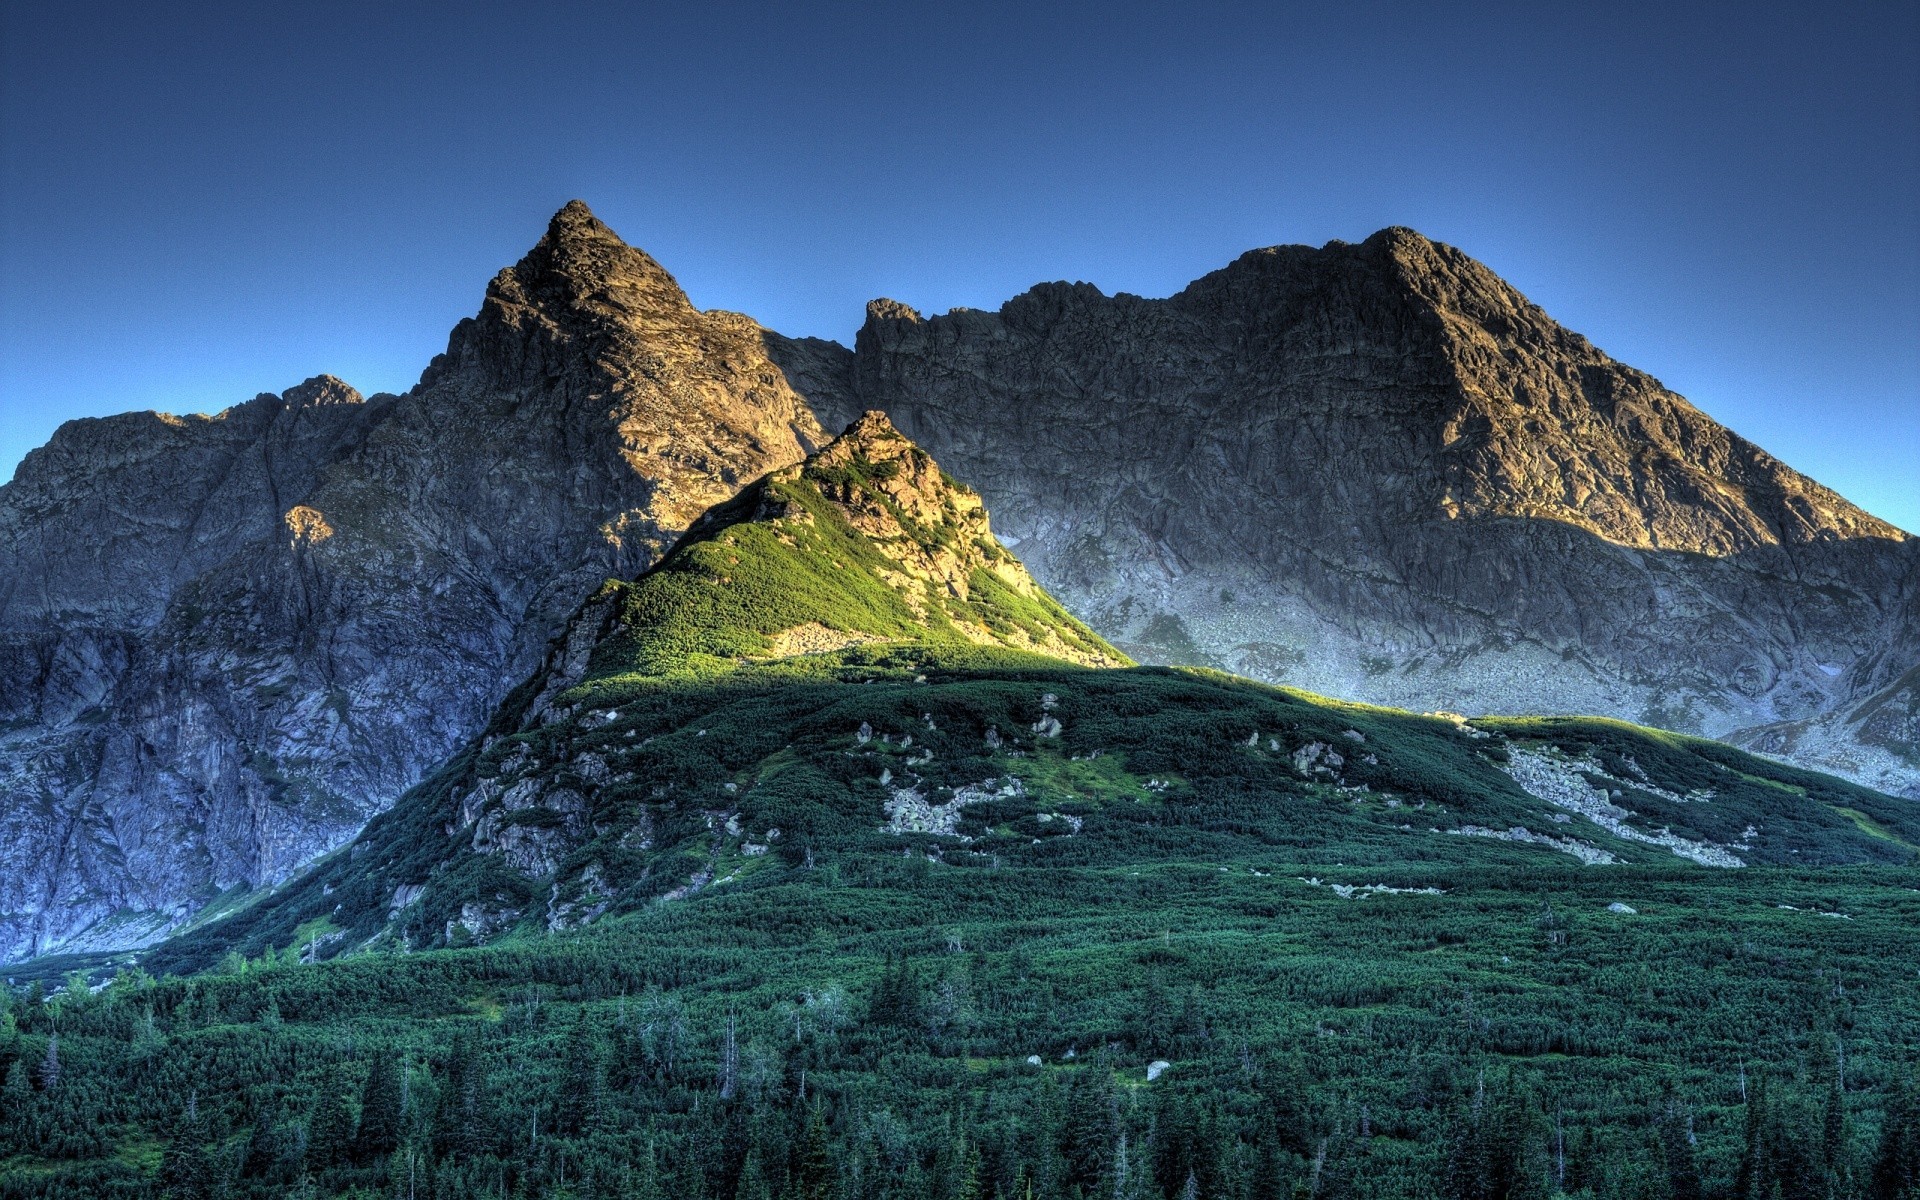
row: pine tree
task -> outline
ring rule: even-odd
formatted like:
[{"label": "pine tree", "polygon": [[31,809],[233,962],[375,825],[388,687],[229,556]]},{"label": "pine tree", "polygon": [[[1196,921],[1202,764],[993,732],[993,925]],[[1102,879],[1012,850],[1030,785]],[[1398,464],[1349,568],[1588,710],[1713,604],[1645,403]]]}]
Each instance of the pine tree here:
[{"label": "pine tree", "polygon": [[1112,1167],[1109,1160],[1118,1131],[1118,1114],[1110,1075],[1102,1070],[1082,1072],[1069,1091],[1066,1115],[1062,1130],[1061,1147],[1067,1166],[1065,1182],[1069,1187],[1078,1187],[1091,1196]]},{"label": "pine tree", "polygon": [[1687,1129],[1685,1116],[1670,1102],[1658,1125],[1659,1143],[1672,1200],[1701,1200],[1702,1184]]},{"label": "pine tree", "polygon": [[895,955],[890,955],[871,998],[869,1008],[871,1021],[876,1024],[894,1026],[906,1026],[915,1023],[917,1006],[917,984],[905,959]]},{"label": "pine tree", "polygon": [[634,1177],[632,1192],[633,1200],[664,1200],[665,1194],[662,1188],[655,1146],[652,1140],[648,1140],[644,1145]]},{"label": "pine tree", "polygon": [[1920,1088],[1910,1072],[1899,1084],[1888,1102],[1883,1119],[1878,1147],[1875,1154],[1870,1189],[1871,1200],[1920,1200]]},{"label": "pine tree", "polygon": [[356,1150],[361,1163],[377,1162],[391,1155],[399,1145],[403,1131],[404,1117],[399,1063],[389,1055],[381,1054],[372,1061],[362,1095]]},{"label": "pine tree", "polygon": [[463,1029],[456,1033],[449,1051],[433,1123],[433,1140],[436,1153],[442,1159],[470,1155],[478,1144],[478,1118],[480,1070],[476,1043],[470,1031]]},{"label": "pine tree", "polygon": [[160,1171],[161,1194],[168,1200],[208,1200],[215,1195],[221,1182],[213,1142],[213,1132],[194,1095],[190,1095],[186,1109],[181,1116],[163,1153]]},{"label": "pine tree", "polygon": [[352,1161],[355,1123],[336,1079],[328,1078],[322,1084],[309,1117],[306,1160],[309,1170],[323,1172],[338,1166],[348,1165]]},{"label": "pine tree", "polygon": [[773,1200],[773,1189],[762,1162],[758,1147],[750,1147],[744,1159],[734,1193],[734,1200]]},{"label": "pine tree", "polygon": [[1736,1175],[1733,1193],[1734,1200],[1762,1200],[1762,1185],[1766,1175],[1765,1156],[1768,1128],[1767,1093],[1767,1078],[1763,1073],[1755,1079],[1748,1091],[1743,1127],[1743,1149]]},{"label": "pine tree", "polygon": [[809,1108],[804,1130],[797,1147],[787,1195],[792,1200],[831,1200],[835,1192],[835,1178],[831,1146],[823,1108],[816,1100]]},{"label": "pine tree", "polygon": [[1829,1075],[1827,1094],[1824,1105],[1821,1146],[1822,1166],[1830,1179],[1837,1180],[1845,1171],[1847,1128],[1844,1091],[1838,1066]]},{"label": "pine tree", "polygon": [[28,1150],[34,1141],[32,1127],[33,1095],[26,1066],[16,1059],[7,1066],[3,1085],[0,1085],[0,1153]]},{"label": "pine tree", "polygon": [[571,1137],[602,1130],[608,1116],[609,1104],[607,1093],[607,1053],[595,1029],[589,1021],[586,1009],[582,1006],[568,1040],[565,1051],[567,1069],[558,1103],[560,1132]]},{"label": "pine tree", "polygon": [[985,1189],[981,1156],[978,1147],[970,1142],[964,1142],[959,1167],[950,1196],[951,1200],[983,1200]]},{"label": "pine tree", "polygon": [[1442,1193],[1451,1200],[1518,1200],[1543,1194],[1546,1166],[1538,1127],[1539,1117],[1530,1099],[1506,1081],[1498,1081],[1491,1092],[1481,1085],[1458,1122],[1445,1169]]},{"label": "pine tree", "polygon": [[302,1153],[299,1130],[283,1110],[260,1115],[249,1139],[242,1161],[242,1176],[280,1185],[288,1184],[297,1173]]}]

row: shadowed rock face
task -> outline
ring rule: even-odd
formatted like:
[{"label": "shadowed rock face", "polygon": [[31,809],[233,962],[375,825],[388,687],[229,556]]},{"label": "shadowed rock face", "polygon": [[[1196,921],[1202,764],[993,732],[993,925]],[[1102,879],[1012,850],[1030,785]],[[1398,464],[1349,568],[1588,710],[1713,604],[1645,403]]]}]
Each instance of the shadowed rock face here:
[{"label": "shadowed rock face", "polygon": [[1393,228],[1360,243],[1256,250],[1164,301],[1103,294],[1088,284],[1043,284],[993,312],[959,311],[928,319],[890,300],[872,303],[853,354],[827,343],[778,341],[774,351],[831,424],[862,408],[881,409],[982,495],[1038,580],[1115,643],[1143,660],[1203,662],[1332,694],[1403,706],[1478,712],[1593,712],[1726,736],[1891,790],[1920,793],[1910,702],[1895,684],[1919,660],[1920,544],[1742,440],[1645,375],[1612,361],[1462,253]]},{"label": "shadowed rock face", "polygon": [[1599,712],[1714,733],[1895,791],[1920,792],[1920,544],[1789,469],[1554,322],[1470,258],[1399,229],[1354,245],[1257,250],[1164,301],[1045,284],[1001,308],[926,319],[889,300],[873,303],[856,348],[771,334],[741,315],[695,311],[670,275],[574,202],[522,262],[503,272],[408,395],[362,398],[330,376],[204,418],[145,413],[69,423],[0,490],[0,960],[52,949],[140,945],[196,911],[218,888],[273,883],[340,842],[479,728],[509,686],[531,673],[566,616],[603,578],[638,575],[704,511],[761,475],[799,460],[865,409],[881,409],[983,497],[1038,582],[1137,658],[1209,663],[1346,697],[1476,712]]},{"label": "shadowed rock face", "polygon": [[140,414],[70,423],[25,461],[0,501],[0,959],[56,948],[137,944],[199,907],[215,889],[273,883],[345,838],[478,728],[505,690],[532,670],[562,620],[597,582],[642,571],[707,507],[826,441],[816,420],[764,353],[759,326],[735,314],[697,312],[658,263],[626,246],[577,201],[559,212],[539,245],[493,281],[478,316],[461,322],[413,392],[367,400],[327,376],[207,418]]}]

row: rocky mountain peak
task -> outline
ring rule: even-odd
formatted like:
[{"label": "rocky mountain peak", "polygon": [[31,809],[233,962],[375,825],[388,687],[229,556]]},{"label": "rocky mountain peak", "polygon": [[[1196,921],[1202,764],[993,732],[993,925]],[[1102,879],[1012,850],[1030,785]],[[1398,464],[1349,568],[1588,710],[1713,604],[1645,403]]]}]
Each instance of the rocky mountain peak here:
[{"label": "rocky mountain peak", "polygon": [[579,200],[572,200],[554,215],[543,238],[509,273],[527,292],[565,298],[576,304],[603,305],[631,310],[652,306],[691,308],[689,301],[672,276],[647,253],[626,243]]},{"label": "rocky mountain peak", "polygon": [[288,408],[300,408],[365,403],[362,394],[344,381],[330,374],[323,374],[312,377],[285,391],[280,398]]},{"label": "rocky mountain peak", "polygon": [[1024,596],[1037,590],[1029,575],[992,537],[983,503],[976,493],[946,476],[928,454],[899,432],[882,411],[867,411],[832,442],[802,464],[775,474],[772,492],[783,492],[782,484],[796,481],[812,488],[837,508],[849,525],[895,558],[912,578],[934,581],[948,594],[964,600],[969,596],[972,572],[985,568]]},{"label": "rocky mountain peak", "polygon": [[[1897,681],[1915,645],[1900,618],[1920,587],[1920,543],[1766,454],[1642,372],[1615,361],[1464,252],[1397,226],[1358,241],[1256,248],[1164,300],[1102,294],[1091,286],[1040,285],[999,308],[919,318],[889,301],[872,303],[836,395],[815,405],[829,419],[877,408],[982,494],[1036,579],[1128,652],[1150,661],[1201,662],[1361,700],[1460,711],[1593,711],[1710,735],[1851,710]],[[1911,739],[1891,735],[1871,770],[1848,748],[1820,761],[1898,791],[1913,787]],[[837,382],[825,355],[795,355],[828,390]],[[1784,733],[1766,745],[1811,745]]]},{"label": "rocky mountain peak", "polygon": [[582,607],[549,663],[541,701],[580,682],[590,666],[600,674],[672,675],[710,673],[740,662],[840,650],[874,642],[1003,647],[1087,665],[1123,665],[1129,661],[1079,622],[1036,585],[1024,566],[994,538],[979,495],[945,475],[928,454],[896,430],[884,413],[868,412],[804,462],[766,474],[732,499],[709,510],[661,563],[631,583],[608,584]]},{"label": "rocky mountain peak", "polygon": [[920,322],[923,318],[917,310],[903,303],[884,297],[869,301],[866,307],[867,322],[894,320],[903,320],[911,322]]},{"label": "rocky mountain peak", "polygon": [[697,311],[668,273],[578,204],[568,205],[525,257],[495,277],[476,316],[460,322],[416,389],[365,401],[341,380],[324,375],[209,417],[146,413],[68,423],[0,492],[0,825],[17,831],[0,851],[0,960],[63,945],[122,908],[148,915],[100,934],[100,945],[138,943],[187,913],[207,889],[271,884],[345,838],[479,727],[500,697],[539,663],[549,640],[594,586],[646,570],[710,506],[828,440],[767,349],[767,333],[745,316]]}]

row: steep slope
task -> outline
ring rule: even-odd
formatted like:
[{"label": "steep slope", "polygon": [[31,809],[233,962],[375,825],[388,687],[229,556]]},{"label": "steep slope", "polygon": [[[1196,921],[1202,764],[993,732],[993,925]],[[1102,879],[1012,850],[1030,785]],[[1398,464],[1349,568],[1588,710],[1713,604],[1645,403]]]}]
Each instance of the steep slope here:
[{"label": "steep slope", "polygon": [[670,275],[573,202],[557,214],[537,247],[492,282],[478,316],[462,322],[411,393],[366,402],[326,377],[207,419],[144,415],[71,423],[25,461],[0,504],[0,960],[64,945],[138,944],[190,914],[220,889],[273,883],[345,838],[475,731],[510,685],[531,670],[559,623],[601,579],[642,570],[707,507],[825,441],[816,420],[764,354],[757,325],[740,315],[695,311]]},{"label": "steep slope", "polygon": [[595,592],[481,736],[343,847],[284,888],[139,956],[26,963],[36,988],[65,977],[58,997],[0,984],[0,1191],[13,1195],[618,1196],[1093,1196],[1439,1196],[1486,1177],[1539,1182],[1535,1195],[1643,1197],[1678,1175],[1705,1196],[1816,1185],[1837,1196],[1911,1146],[1910,1070],[1920,817],[1909,802],[1756,758],[1724,744],[1594,719],[1465,719],[1345,704],[1196,668],[1133,667],[1052,601],[993,537],[979,501],[875,413],[828,446],[709,511],[653,569]]},{"label": "steep slope", "polygon": [[484,737],[310,875],[247,912],[159,950],[152,966],[204,963],[234,945],[249,956],[307,941],[310,953],[458,945],[521,929],[556,931],[786,871],[915,851],[957,865],[1028,868],[1262,853],[1313,873],[1336,866],[1401,872],[1446,866],[1653,865],[1692,869],[1913,863],[1920,850],[1920,817],[1904,802],[1824,776],[1775,765],[1720,744],[1605,721],[1527,718],[1475,722],[1346,704],[1207,671],[1136,668],[1065,613],[991,536],[980,502],[874,412],[800,466],[775,472],[701,519],[668,557],[633,583],[608,583],[583,606],[540,670],[505,702]]},{"label": "steep slope", "polygon": [[1726,737],[1896,791],[1920,788],[1910,673],[1920,657],[1920,547],[1710,422],[1648,378],[1612,362],[1460,253],[1394,229],[1357,246],[1258,250],[1164,302],[1049,284],[991,313],[922,318],[888,301],[873,305],[856,354],[827,341],[783,339],[734,314],[695,311],[670,275],[574,203],[557,213],[540,245],[496,279],[412,392],[365,401],[327,376],[210,418],[138,414],[65,426],[0,493],[0,959],[53,948],[142,944],[225,890],[273,883],[341,841],[477,730],[585,595],[646,568],[704,509],[826,441],[810,404],[838,427],[869,407],[886,410],[984,493],[1039,579],[1139,659],[1214,665],[1369,701],[1465,711],[1608,713]]},{"label": "steep slope", "polygon": [[[890,300],[873,303],[852,355],[826,342],[777,342],[776,354],[829,418],[879,408],[983,493],[1040,582],[1143,661],[1204,663],[1372,702],[1467,711],[1604,713],[1712,736],[1852,711],[1920,662],[1920,545],[1726,430],[1647,376],[1611,360],[1464,254],[1396,228],[1359,243],[1255,250],[1166,300],[1104,295],[1088,284],[1039,286],[993,313],[963,310],[928,319]],[[1744,739],[1894,790],[1920,795],[1920,750],[1908,732],[1865,744],[1843,723],[1835,737]]]}]

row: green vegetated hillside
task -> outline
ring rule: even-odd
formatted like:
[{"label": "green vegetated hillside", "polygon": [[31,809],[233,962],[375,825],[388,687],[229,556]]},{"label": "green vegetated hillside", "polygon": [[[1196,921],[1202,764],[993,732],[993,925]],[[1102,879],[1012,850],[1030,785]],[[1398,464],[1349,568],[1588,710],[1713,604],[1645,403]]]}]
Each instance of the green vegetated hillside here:
[{"label": "green vegetated hillside", "polygon": [[1207,671],[1133,667],[1050,600],[990,535],[979,501],[873,415],[831,446],[716,510],[652,573],[604,588],[480,741],[299,881],[156,950],[101,991],[11,996],[0,1034],[5,1116],[0,1195],[811,1197],[1625,1197],[1907,1195],[1920,1164],[1920,1106],[1910,1074],[1920,1022],[1920,817],[1910,804],[1709,742],[1597,719],[1459,719],[1346,704]]}]

